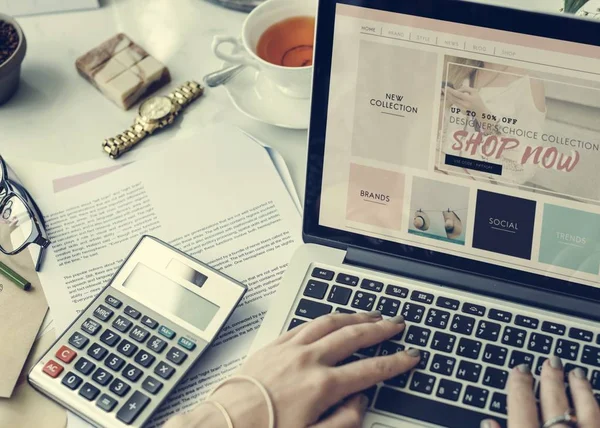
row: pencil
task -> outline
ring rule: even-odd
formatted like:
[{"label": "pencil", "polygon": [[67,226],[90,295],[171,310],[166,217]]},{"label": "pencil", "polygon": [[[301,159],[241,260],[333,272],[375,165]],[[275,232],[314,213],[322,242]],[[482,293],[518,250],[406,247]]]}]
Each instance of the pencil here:
[{"label": "pencil", "polygon": [[25,279],[13,270],[6,265],[0,261],[0,273],[6,277],[12,282],[20,288],[27,291],[31,288],[30,282]]}]

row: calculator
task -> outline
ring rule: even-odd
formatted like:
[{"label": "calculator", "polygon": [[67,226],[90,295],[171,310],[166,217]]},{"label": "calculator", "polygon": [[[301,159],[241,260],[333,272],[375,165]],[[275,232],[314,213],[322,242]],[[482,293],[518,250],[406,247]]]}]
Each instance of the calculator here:
[{"label": "calculator", "polygon": [[108,284],[56,341],[30,371],[28,378],[32,386],[94,425],[103,427],[142,426],[216,337],[246,292],[245,286],[153,237],[144,235]]}]

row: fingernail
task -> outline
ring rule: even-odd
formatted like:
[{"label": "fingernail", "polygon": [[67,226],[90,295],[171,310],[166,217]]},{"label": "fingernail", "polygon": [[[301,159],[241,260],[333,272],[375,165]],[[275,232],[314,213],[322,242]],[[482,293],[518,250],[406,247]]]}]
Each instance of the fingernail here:
[{"label": "fingernail", "polygon": [[517,369],[522,373],[527,374],[531,373],[531,370],[529,365],[527,364],[522,364],[518,366],[517,365]]},{"label": "fingernail", "polygon": [[364,411],[367,409],[369,402],[369,400],[367,396],[363,394],[361,394],[360,397],[360,405],[362,410]]},{"label": "fingernail", "polygon": [[412,356],[410,357],[415,357],[415,358],[420,356],[420,352],[419,350],[414,348],[411,348],[406,351],[407,355]]},{"label": "fingernail", "polygon": [[381,318],[382,316],[381,312],[377,310],[372,311],[368,312],[367,311],[366,315],[373,318]]},{"label": "fingernail", "polygon": [[480,424],[480,428],[492,428],[492,425],[490,420],[482,420]]},{"label": "fingernail", "polygon": [[563,368],[562,360],[557,356],[551,356],[549,359],[549,363],[552,368],[555,369],[562,370]]},{"label": "fingernail", "polygon": [[584,371],[581,368],[577,368],[573,370],[573,372],[574,376],[579,379],[587,379]]},{"label": "fingernail", "polygon": [[405,321],[404,317],[401,315],[397,315],[389,319],[390,322],[397,324],[403,324]]}]

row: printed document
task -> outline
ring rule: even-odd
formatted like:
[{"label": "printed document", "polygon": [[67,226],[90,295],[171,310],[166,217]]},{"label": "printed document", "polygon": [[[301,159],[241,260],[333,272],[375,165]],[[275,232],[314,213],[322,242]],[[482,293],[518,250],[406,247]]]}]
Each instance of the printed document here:
[{"label": "printed document", "polygon": [[[153,235],[244,283],[249,287],[247,294],[211,349],[183,380],[157,414],[153,424],[158,425],[171,415],[196,405],[212,386],[241,363],[268,307],[269,297],[273,295],[295,248],[301,243],[299,214],[266,151],[235,129],[219,128],[209,130],[192,141],[181,142],[159,156],[145,161],[139,161],[105,176],[40,201],[41,208],[45,215],[52,246],[40,275],[58,333],[64,330],[106,284],[142,234]],[[71,427],[77,419],[69,417]]]}]

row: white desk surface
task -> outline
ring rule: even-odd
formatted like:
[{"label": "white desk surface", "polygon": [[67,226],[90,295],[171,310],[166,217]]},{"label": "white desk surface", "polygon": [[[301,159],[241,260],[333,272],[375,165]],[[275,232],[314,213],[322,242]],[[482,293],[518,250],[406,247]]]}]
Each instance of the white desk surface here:
[{"label": "white desk surface", "polygon": [[[162,93],[187,80],[194,79],[200,81],[205,74],[221,68],[221,62],[211,54],[210,44],[213,36],[219,34],[239,35],[246,14],[228,10],[203,0],[108,0],[101,2],[102,7],[96,10],[24,17],[18,18],[27,38],[28,48],[22,71],[21,87],[13,99],[0,108],[0,153],[8,159],[12,156],[28,159],[68,165],[105,156],[100,147],[103,139],[119,133],[131,124],[136,114],[136,107],[125,112],[106,99],[76,72],[74,62],[78,56],[118,32],[124,32],[170,68],[173,82]],[[277,149],[288,163],[292,177],[300,195],[303,200],[306,153],[306,132],[285,130],[251,120],[235,110],[223,88],[207,89],[206,96],[183,113],[182,119],[174,126],[140,144],[135,150],[141,150],[153,144],[162,144],[174,138],[194,136],[202,128],[212,123],[225,122],[238,125]],[[561,0],[488,0],[500,4],[556,11]]]}]

